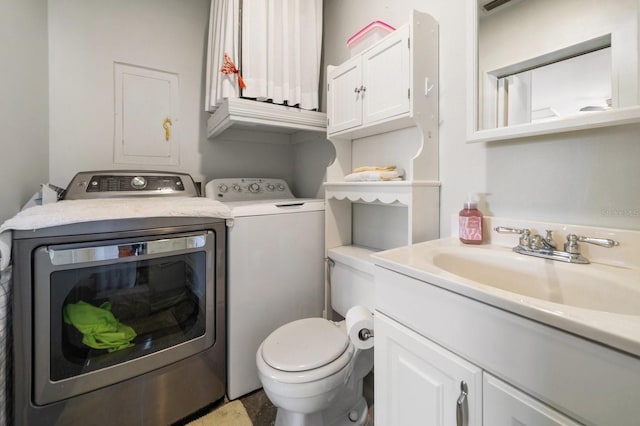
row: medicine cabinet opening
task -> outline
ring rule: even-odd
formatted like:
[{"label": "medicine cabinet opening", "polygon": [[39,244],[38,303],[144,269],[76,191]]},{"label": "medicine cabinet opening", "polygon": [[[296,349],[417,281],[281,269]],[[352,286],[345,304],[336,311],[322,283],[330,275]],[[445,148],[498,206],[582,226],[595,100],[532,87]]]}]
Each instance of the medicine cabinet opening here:
[{"label": "medicine cabinet opening", "polygon": [[522,62],[487,72],[484,76],[483,95],[484,103],[481,129],[488,129],[553,120],[594,111],[606,111],[612,107],[612,99],[613,85],[611,59],[611,34]]}]

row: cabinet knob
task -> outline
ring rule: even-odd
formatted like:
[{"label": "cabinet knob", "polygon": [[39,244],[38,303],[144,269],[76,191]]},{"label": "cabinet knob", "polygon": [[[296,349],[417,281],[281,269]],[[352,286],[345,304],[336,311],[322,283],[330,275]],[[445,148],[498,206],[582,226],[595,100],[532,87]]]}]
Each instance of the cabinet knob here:
[{"label": "cabinet knob", "polygon": [[356,87],[354,90],[354,93],[360,93],[360,88]]}]

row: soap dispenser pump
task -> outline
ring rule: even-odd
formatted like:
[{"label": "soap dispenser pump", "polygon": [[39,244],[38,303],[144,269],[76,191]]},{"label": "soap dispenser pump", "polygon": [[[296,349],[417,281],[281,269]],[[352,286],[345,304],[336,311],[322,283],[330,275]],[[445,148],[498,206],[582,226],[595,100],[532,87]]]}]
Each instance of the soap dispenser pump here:
[{"label": "soap dispenser pump", "polygon": [[477,203],[469,193],[467,200],[464,204],[464,208],[459,213],[459,238],[462,243],[469,244],[481,244],[483,240],[483,215],[477,208]]}]

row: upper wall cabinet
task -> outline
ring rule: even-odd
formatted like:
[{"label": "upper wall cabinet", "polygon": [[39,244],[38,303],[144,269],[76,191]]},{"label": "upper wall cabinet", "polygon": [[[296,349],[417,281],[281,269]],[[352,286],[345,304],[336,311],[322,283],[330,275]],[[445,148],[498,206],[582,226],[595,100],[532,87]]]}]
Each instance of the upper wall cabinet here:
[{"label": "upper wall cabinet", "polygon": [[[430,64],[424,59],[437,57],[437,45],[433,45],[433,37],[429,37],[429,32],[437,32],[436,24],[432,24],[426,19],[416,19],[416,22],[398,29],[368,49],[340,65],[328,67],[327,84],[327,132],[330,137],[353,139],[386,132],[416,125],[416,115],[426,110],[427,97],[436,86],[434,81],[429,81],[427,69]],[[432,79],[437,77],[437,70],[431,72]]]},{"label": "upper wall cabinet", "polygon": [[393,117],[410,113],[410,77],[409,66],[410,62],[409,27],[403,27],[363,54],[355,57],[341,65],[330,69],[328,76],[328,100],[329,104],[328,133],[333,134],[358,127],[366,127]]}]

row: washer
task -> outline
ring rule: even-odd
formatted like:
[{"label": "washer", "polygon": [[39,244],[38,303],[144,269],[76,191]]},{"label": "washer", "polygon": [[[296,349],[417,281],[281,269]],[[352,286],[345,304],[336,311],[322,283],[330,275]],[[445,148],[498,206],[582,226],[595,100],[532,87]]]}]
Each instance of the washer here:
[{"label": "washer", "polygon": [[258,377],[255,356],[261,342],[273,331],[282,325],[297,319],[322,316],[324,301],[324,200],[295,198],[285,181],[281,179],[249,178],[211,180],[205,187],[206,196],[221,201],[231,208],[234,218],[227,228],[227,396],[231,400],[262,387]]}]

